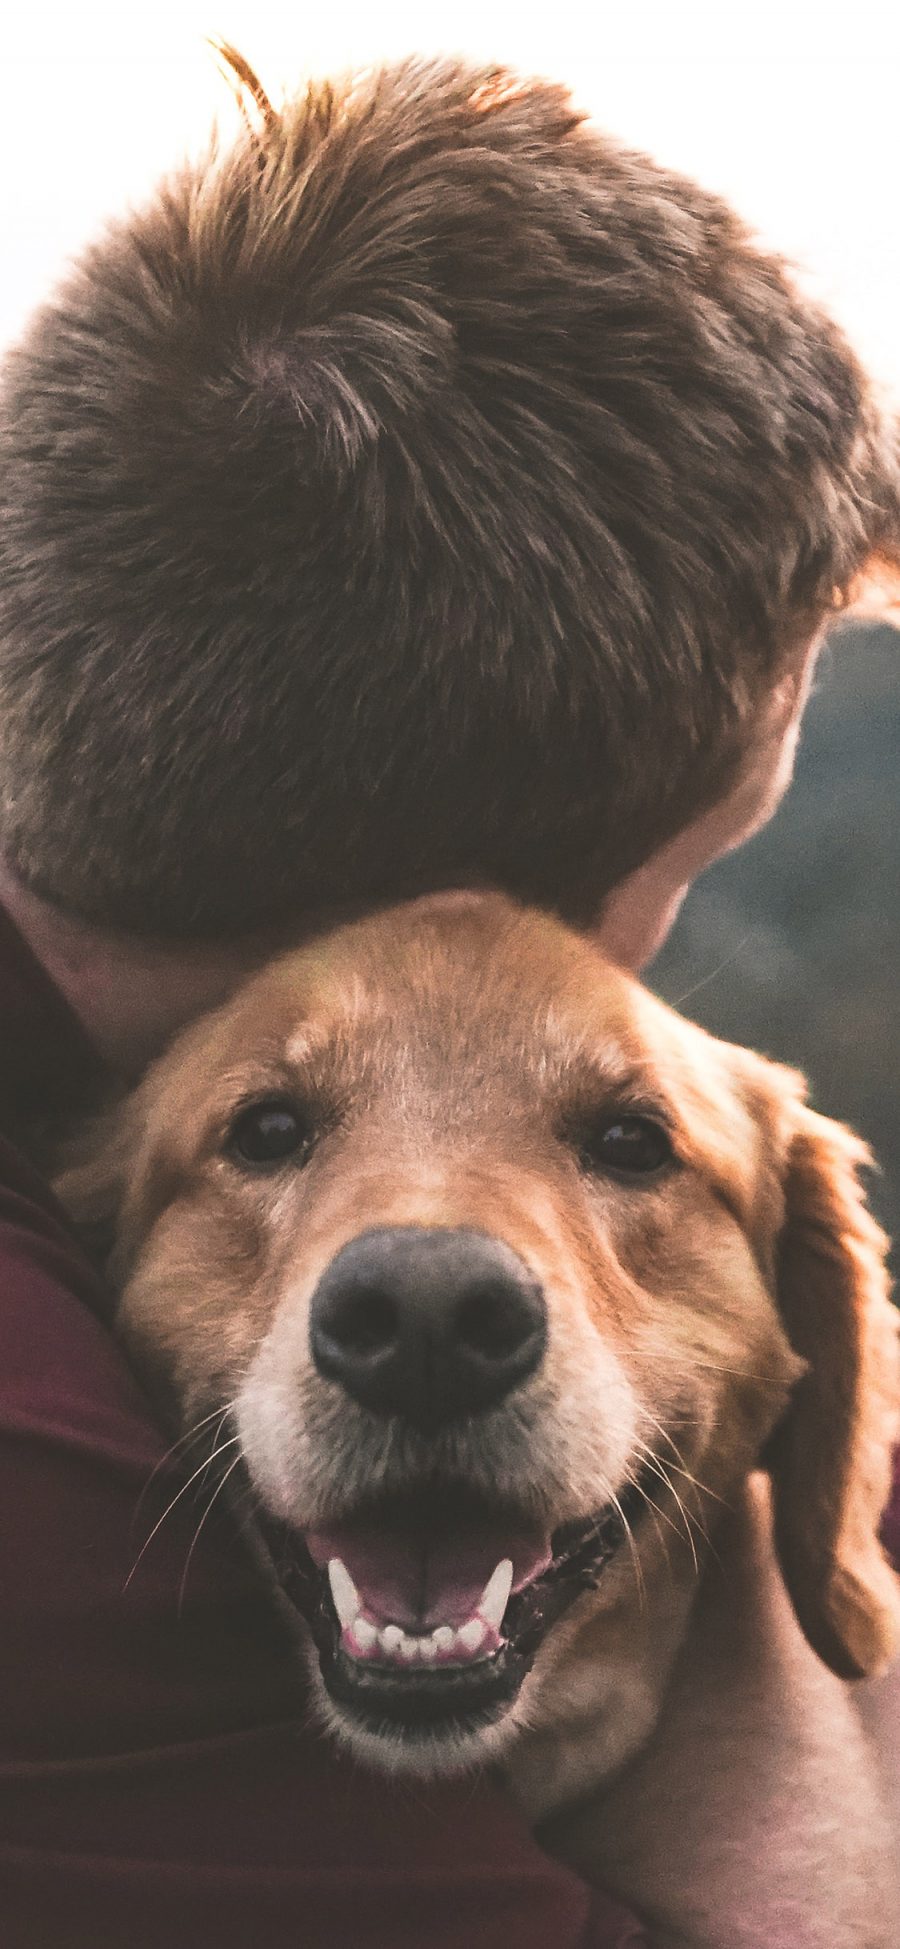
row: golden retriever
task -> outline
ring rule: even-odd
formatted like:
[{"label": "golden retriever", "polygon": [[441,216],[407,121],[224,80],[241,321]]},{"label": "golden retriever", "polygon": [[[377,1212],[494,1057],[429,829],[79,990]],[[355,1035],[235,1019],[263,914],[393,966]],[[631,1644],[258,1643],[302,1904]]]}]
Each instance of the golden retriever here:
[{"label": "golden retriever", "polygon": [[491,894],[420,900],[340,930],[269,966],[224,1007],[186,1031],[63,1173],[60,1192],[84,1225],[114,1223],[121,1331],[134,1358],[186,1431],[208,1422],[253,1497],[247,1536],[306,1655],[322,1720],[367,1764],[428,1774],[491,1762],[550,1844],[645,1908],[658,1941],[736,1949],[888,1949],[896,1937],[890,1839],[878,1781],[846,1680],[882,1670],[899,1642],[898,1584],[876,1540],[898,1428],[898,1347],[879,1234],[857,1188],[860,1142],[807,1107],[798,1076],[690,1026],[556,921]]}]

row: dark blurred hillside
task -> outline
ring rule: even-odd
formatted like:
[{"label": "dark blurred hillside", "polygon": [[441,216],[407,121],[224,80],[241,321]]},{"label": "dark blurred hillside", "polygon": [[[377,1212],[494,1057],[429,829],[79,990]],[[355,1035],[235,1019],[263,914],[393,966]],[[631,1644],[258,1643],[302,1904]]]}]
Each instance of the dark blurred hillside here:
[{"label": "dark blurred hillside", "polygon": [[820,666],[791,793],[772,824],[745,848],[709,872],[690,895],[677,926],[649,974],[650,985],[711,1031],[797,1065],[810,1077],[814,1106],[855,1126],[871,1142],[884,1174],[871,1185],[873,1206],[896,1240],[900,1239],[900,1015],[900,633],[890,628],[846,625],[834,634]]}]

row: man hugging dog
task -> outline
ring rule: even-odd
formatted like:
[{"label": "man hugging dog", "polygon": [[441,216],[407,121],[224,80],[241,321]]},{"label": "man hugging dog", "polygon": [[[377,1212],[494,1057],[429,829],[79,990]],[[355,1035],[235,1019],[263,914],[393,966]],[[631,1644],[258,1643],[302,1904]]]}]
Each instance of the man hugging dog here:
[{"label": "man hugging dog", "polygon": [[[693,875],[764,821],[784,791],[818,642],[870,572],[900,565],[899,440],[841,335],[719,201],[598,134],[555,87],[460,64],[409,63],[273,106],[235,55],[249,106],[243,137],[184,170],[87,250],[6,360],[0,391],[0,825],[4,995],[0,1475],[3,1534],[0,1902],[10,1944],[279,1945],[628,1943],[638,1926],[540,1852],[490,1779],[409,1796],[355,1772],[319,1743],[267,1593],[229,1534],[197,1523],[162,1432],[108,1332],[112,1306],[37,1170],[47,1130],[139,1074],[175,1032],[272,956],[343,920],[435,890],[494,888],[554,913],[630,968],[653,952]],[[155,1470],[172,1510],[145,1551],[134,1508]]]}]

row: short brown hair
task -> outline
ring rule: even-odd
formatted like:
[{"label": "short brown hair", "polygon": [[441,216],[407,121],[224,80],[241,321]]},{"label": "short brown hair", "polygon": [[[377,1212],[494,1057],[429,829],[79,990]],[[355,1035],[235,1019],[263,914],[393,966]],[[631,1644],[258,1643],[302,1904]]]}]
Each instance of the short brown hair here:
[{"label": "short brown hair", "polygon": [[395,897],[420,886],[486,880],[577,920],[596,910],[606,890],[725,788],[766,690],[874,552],[900,555],[897,445],[845,340],[721,202],[588,126],[561,88],[463,64],[408,62],[272,109],[260,92],[265,127],[187,167],[89,249],[7,359],[0,396],[0,831],[6,852],[32,887],[88,919],[171,936],[238,931],[339,902]]}]

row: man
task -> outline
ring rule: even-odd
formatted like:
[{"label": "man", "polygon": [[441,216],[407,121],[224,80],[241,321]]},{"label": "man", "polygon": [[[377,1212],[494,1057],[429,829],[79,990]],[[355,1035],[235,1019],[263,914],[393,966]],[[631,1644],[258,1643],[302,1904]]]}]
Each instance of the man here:
[{"label": "man", "polygon": [[[897,445],[844,341],[718,202],[585,128],[560,90],[462,66],[412,64],[274,109],[238,60],[262,121],[229,151],[186,171],[88,252],[7,361],[0,399],[0,745],[6,1130],[37,1154],[40,1124],[82,1111],[110,1080],[136,1073],[176,1028],[272,951],[337,917],[429,887],[492,883],[557,909],[635,967],[660,941],[691,878],[765,819],[784,790],[820,632],[873,558],[900,558]],[[189,1449],[179,1464],[118,1356],[105,1296],[32,1163],[5,1144],[0,1179],[0,1502],[5,1570],[0,1608],[0,1901],[5,1945],[364,1945],[622,1944],[642,1939],[632,1922],[541,1856],[489,1781],[412,1796],[354,1774],[306,1727],[300,1678],[228,1526],[196,1530]]]}]

